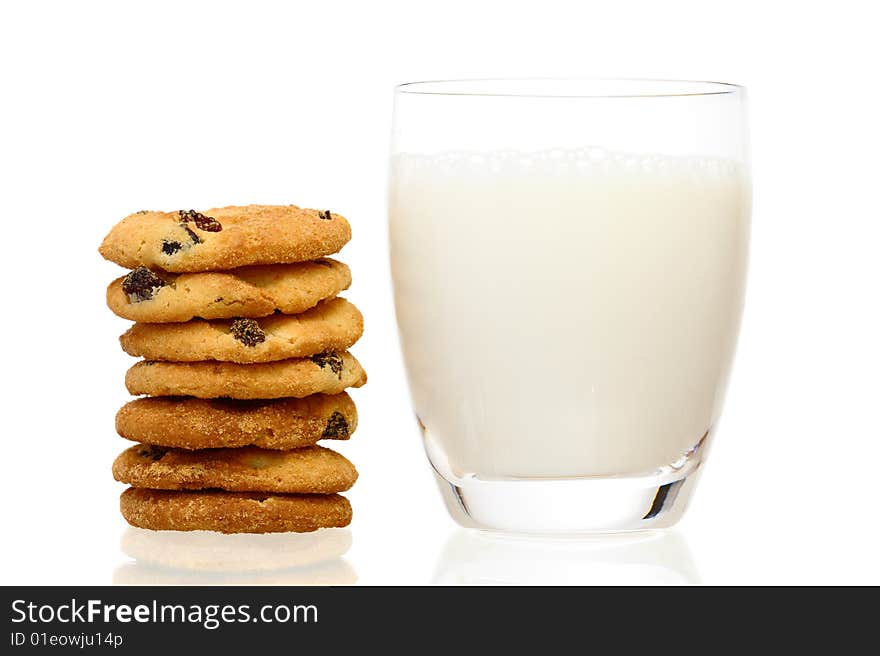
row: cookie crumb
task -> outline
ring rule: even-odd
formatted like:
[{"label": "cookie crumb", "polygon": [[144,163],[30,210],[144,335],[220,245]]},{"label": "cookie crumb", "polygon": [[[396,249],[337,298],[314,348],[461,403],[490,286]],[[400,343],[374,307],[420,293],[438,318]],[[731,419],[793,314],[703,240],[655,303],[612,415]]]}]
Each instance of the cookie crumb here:
[{"label": "cookie crumb", "polygon": [[179,210],[178,213],[183,223],[191,221],[195,223],[197,228],[210,232],[218,232],[222,230],[222,225],[215,218],[204,215],[192,209],[188,210]]},{"label": "cookie crumb", "polygon": [[260,327],[257,321],[247,318],[238,318],[233,321],[230,327],[233,337],[245,345],[251,347],[253,347],[260,343],[264,342],[266,338],[265,332]]},{"label": "cookie crumb", "polygon": [[328,352],[314,355],[309,358],[322,369],[329,366],[332,372],[338,376],[340,380],[342,379],[343,365],[343,359],[339,354]]},{"label": "cookie crumb", "polygon": [[157,290],[167,284],[163,279],[144,266],[139,266],[126,275],[122,284],[123,291],[128,295],[130,302],[137,302],[151,299]]},{"label": "cookie crumb", "polygon": [[345,439],[349,437],[349,426],[347,421],[343,414],[337,411],[334,411],[328,421],[325,429],[322,434],[322,437],[327,438],[336,438]]},{"label": "cookie crumb", "polygon": [[161,249],[164,254],[168,255],[172,255],[180,251],[182,247],[182,243],[172,240],[163,240]]},{"label": "cookie crumb", "polygon": [[329,221],[333,219],[329,210],[322,210],[324,211],[319,211],[318,215],[320,219]]}]

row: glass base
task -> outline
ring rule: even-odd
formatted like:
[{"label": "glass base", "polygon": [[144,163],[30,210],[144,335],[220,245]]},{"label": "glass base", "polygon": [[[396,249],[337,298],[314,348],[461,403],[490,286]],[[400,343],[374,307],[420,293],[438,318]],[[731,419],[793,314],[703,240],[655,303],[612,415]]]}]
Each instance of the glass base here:
[{"label": "glass base", "polygon": [[483,479],[472,476],[457,479],[436,462],[428,448],[428,454],[449,512],[460,525],[471,528],[522,533],[596,533],[646,530],[672,526],[682,517],[695,487],[707,451],[708,434],[679,461],[650,474],[614,477]]}]

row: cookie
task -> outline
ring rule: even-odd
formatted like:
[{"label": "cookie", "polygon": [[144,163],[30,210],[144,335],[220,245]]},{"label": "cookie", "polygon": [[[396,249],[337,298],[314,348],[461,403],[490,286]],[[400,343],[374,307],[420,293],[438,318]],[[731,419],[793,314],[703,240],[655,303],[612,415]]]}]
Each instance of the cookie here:
[{"label": "cookie", "polygon": [[358,361],[349,352],[319,354],[306,358],[292,359],[266,363],[242,364],[223,362],[204,362],[182,363],[143,361],[136,364],[127,371],[125,380],[128,391],[134,395],[167,396],[192,396],[200,398],[269,399],[288,397],[302,398],[316,393],[337,394],[349,387],[359,387],[366,382],[366,374]]},{"label": "cookie", "polygon": [[345,491],[353,485],[358,475],[354,466],[342,455],[324,447],[312,446],[290,451],[265,450],[254,447],[231,449],[185,450],[147,445],[136,445],[127,449],[117,457],[112,466],[114,478],[133,487],[169,490],[190,490],[219,489],[228,491],[325,494]]},{"label": "cookie", "polygon": [[283,264],[313,260],[339,251],[351,238],[350,225],[344,217],[325,211],[300,208],[294,205],[283,206],[249,205],[210,209],[202,213],[191,210],[168,212],[144,211],[127,216],[114,226],[102,242],[99,251],[104,258],[130,269],[142,266],[180,273],[223,270],[258,264]]},{"label": "cookie", "polygon": [[128,354],[152,360],[191,362],[212,360],[242,363],[268,362],[308,356],[329,351],[344,351],[359,339],[363,331],[363,317],[355,306],[341,297],[320,302],[317,307],[297,315],[278,314],[257,319],[243,318],[207,321],[199,319],[184,323],[137,323],[119,338],[122,347]]},{"label": "cookie", "polygon": [[277,311],[286,314],[298,314],[314,307],[322,300],[334,297],[351,285],[351,273],[346,264],[327,258],[314,261],[288,264],[243,267],[227,271],[176,274],[160,271],[152,271],[141,266],[109,284],[106,294],[107,304],[116,315],[129,320],[152,323],[183,322],[193,319],[259,318],[270,315]]},{"label": "cookie", "polygon": [[182,531],[203,530],[232,533],[310,532],[325,527],[346,527],[351,521],[351,506],[346,498],[336,494],[325,495],[230,492],[214,490],[192,491],[176,491],[129,488],[120,496],[120,511],[131,526],[155,530],[177,530]]},{"label": "cookie", "polygon": [[160,446],[192,449],[255,446],[267,449],[285,450],[311,445],[321,439],[347,440],[357,427],[357,415],[354,403],[345,392],[334,395],[315,394],[301,399],[289,398],[262,401],[223,399],[200,399],[188,397],[148,397],[136,399],[123,406],[116,415],[116,429],[120,436],[133,441]]}]

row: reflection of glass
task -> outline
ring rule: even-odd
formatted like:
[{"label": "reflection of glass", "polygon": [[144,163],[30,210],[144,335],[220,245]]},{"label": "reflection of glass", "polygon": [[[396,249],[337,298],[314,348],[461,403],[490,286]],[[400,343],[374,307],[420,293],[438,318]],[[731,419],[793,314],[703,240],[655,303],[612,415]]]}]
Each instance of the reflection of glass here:
[{"label": "reflection of glass", "polygon": [[720,414],[737,337],[744,290],[750,210],[743,88],[719,83],[656,81],[488,80],[401,85],[396,92],[389,208],[392,270],[398,321],[414,405],[429,459],[440,477],[453,515],[464,525],[515,531],[606,531],[669,526],[681,516]]},{"label": "reflection of glass", "polygon": [[174,531],[151,531],[129,527],[124,533],[121,543],[122,551],[137,561],[122,565],[114,572],[114,583],[197,584],[248,584],[337,585],[355,583],[357,576],[351,565],[341,557],[351,547],[352,539],[350,529],[322,529],[313,533],[237,534],[226,535],[207,531],[178,532]]},{"label": "reflection of glass", "polygon": [[677,531],[653,531],[590,537],[543,537],[484,532],[460,529],[451,536],[440,557],[433,582],[439,584],[488,584],[549,585],[617,585],[688,584],[699,583],[699,576],[686,543]]}]

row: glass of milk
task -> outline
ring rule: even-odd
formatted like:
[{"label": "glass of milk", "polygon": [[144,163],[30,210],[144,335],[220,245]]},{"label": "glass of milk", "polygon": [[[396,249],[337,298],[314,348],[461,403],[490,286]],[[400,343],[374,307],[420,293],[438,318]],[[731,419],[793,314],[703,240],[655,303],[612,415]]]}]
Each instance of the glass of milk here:
[{"label": "glass of milk", "polygon": [[453,516],[464,526],[520,532],[603,532],[665,527],[677,522],[686,507],[718,425],[735,350],[744,296],[751,203],[744,88],[722,83],[657,80],[522,80],[423,81],[396,88],[389,201],[391,260],[397,317],[415,414],[429,460]]}]

